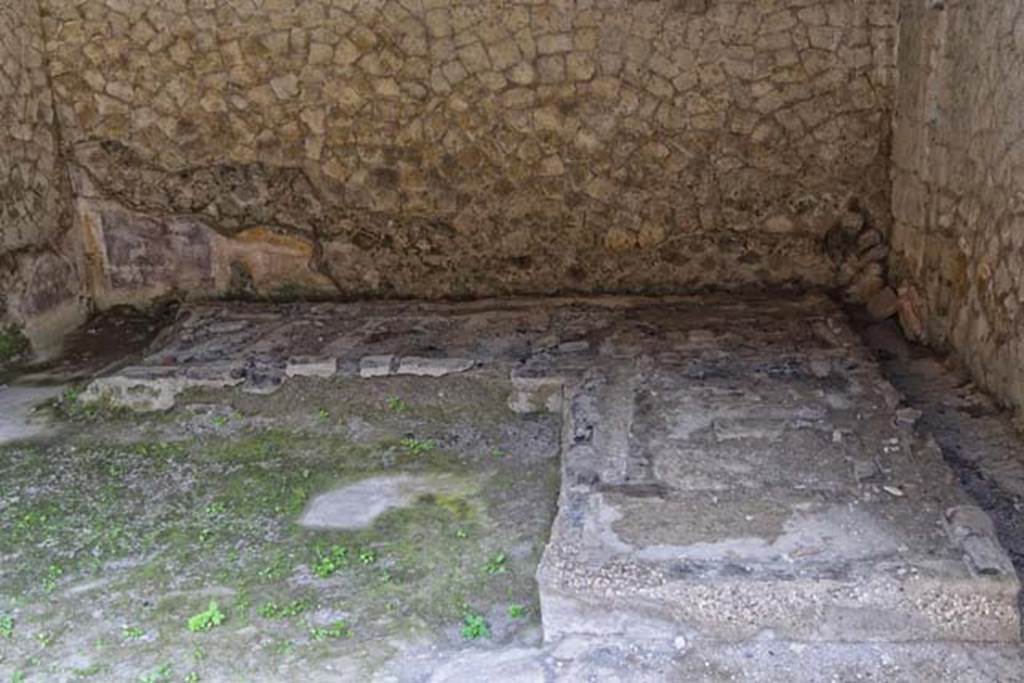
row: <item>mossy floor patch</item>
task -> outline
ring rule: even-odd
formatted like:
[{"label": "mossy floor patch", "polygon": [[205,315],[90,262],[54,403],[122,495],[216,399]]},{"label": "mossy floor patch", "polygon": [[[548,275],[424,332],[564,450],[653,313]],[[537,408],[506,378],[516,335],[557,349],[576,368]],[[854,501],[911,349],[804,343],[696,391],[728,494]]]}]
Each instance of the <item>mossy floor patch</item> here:
[{"label": "mossy floor patch", "polygon": [[[534,573],[550,527],[558,486],[558,419],[544,415],[518,416],[507,409],[508,388],[500,383],[458,378],[438,380],[302,380],[271,397],[251,397],[232,390],[192,395],[169,414],[146,417],[98,414],[77,417],[57,441],[0,446],[0,680],[234,680],[335,680],[339,661],[368,675],[412,642],[428,641],[440,649],[476,648],[535,639],[539,614]],[[297,522],[316,495],[381,476],[450,485],[419,488],[359,529],[307,529]],[[467,618],[482,619],[488,628],[465,635]]]}]

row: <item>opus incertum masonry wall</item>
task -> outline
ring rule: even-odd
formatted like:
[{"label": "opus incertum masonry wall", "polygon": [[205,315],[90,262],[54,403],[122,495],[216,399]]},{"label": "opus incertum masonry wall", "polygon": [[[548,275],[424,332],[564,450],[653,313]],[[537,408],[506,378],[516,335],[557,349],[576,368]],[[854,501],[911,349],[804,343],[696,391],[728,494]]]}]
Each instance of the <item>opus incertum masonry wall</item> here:
[{"label": "opus incertum masonry wall", "polygon": [[893,281],[902,288],[904,329],[932,345],[954,349],[980,382],[1004,398],[1024,407],[1024,135],[1024,2],[1020,0],[993,2],[946,2],[941,9],[930,3],[902,0],[894,152],[894,180]]},{"label": "opus incertum masonry wall", "polygon": [[48,339],[84,320],[85,309],[82,290],[81,258],[76,235],[72,233],[72,200],[66,165],[62,159],[47,68],[40,11],[33,0],[0,0],[0,335],[8,335],[8,324],[17,323],[38,339]]},{"label": "opus incertum masonry wall", "polygon": [[43,0],[54,85],[81,218],[88,235],[93,292],[101,304],[144,300],[176,290],[194,294],[312,292],[333,296],[467,297],[519,293],[693,290],[700,287],[829,286],[836,271],[824,248],[824,236],[851,207],[880,229],[889,227],[888,139],[894,12],[888,0],[803,0],[271,0],[229,3],[176,0]]},{"label": "opus incertum masonry wall", "polygon": [[901,317],[910,334],[957,350],[984,383],[1006,399],[1024,403],[1022,171],[1021,0],[992,3],[922,0],[376,0],[0,0],[0,113],[0,323],[24,324],[35,339],[75,323],[89,305],[147,302],[162,296],[474,297],[523,293],[668,292],[775,287],[846,288],[865,295],[888,282],[900,289]]}]

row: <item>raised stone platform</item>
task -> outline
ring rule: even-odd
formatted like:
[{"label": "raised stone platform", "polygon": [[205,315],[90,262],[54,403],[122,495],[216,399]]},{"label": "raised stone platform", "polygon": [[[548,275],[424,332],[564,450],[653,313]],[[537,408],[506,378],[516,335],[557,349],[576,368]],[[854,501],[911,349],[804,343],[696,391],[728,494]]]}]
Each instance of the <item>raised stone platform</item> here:
[{"label": "raised stone platform", "polygon": [[696,638],[730,641],[769,637],[795,641],[1016,641],[1020,636],[1017,577],[986,516],[959,491],[936,446],[914,434],[912,412],[900,409],[900,400],[833,309],[821,301],[802,310],[791,305],[663,316],[654,340],[612,336],[606,348],[621,362],[593,365],[573,388],[565,413],[564,480],[559,514],[539,574],[546,638],[575,634]]},{"label": "raised stone platform", "polygon": [[466,372],[513,380],[509,404],[519,411],[557,411],[564,418],[563,475],[559,512],[538,573],[545,639],[552,644],[567,638],[659,640],[669,644],[760,642],[765,639],[808,643],[1019,642],[1018,579],[985,514],[963,494],[934,444],[915,430],[916,413],[906,407],[846,323],[843,313],[825,297],[746,300],[704,297],[661,299],[518,300],[454,304],[329,304],[293,307],[193,307],[141,364],[95,382],[88,393],[140,408],[164,408],[189,386],[239,385],[246,391],[269,392],[296,375],[372,377],[409,373],[428,377]]}]

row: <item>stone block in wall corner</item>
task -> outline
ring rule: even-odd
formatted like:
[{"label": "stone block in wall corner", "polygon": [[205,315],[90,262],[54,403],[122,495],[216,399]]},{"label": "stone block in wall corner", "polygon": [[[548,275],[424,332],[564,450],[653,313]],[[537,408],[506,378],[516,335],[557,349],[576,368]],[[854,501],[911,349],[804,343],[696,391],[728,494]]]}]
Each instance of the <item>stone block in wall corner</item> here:
[{"label": "stone block in wall corner", "polygon": [[900,324],[906,336],[912,341],[924,341],[924,324],[922,316],[923,305],[916,288],[911,285],[903,285],[898,288],[899,306],[898,312]]},{"label": "stone block in wall corner", "polygon": [[876,320],[885,320],[897,314],[900,308],[900,302],[898,294],[890,287],[883,287],[870,298],[867,302],[867,309],[870,316]]},{"label": "stone block in wall corner", "polygon": [[878,264],[869,264],[868,266],[858,271],[846,288],[846,299],[855,303],[866,304],[881,290],[886,286],[882,267]]}]

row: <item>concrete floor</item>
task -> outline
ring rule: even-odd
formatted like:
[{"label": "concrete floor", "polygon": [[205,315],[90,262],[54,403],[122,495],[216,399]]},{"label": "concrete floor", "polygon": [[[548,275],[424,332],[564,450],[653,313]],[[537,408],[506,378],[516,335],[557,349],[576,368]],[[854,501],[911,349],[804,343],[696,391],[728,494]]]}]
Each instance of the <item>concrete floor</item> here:
[{"label": "concrete floor", "polygon": [[[335,641],[328,655],[310,650],[290,659],[260,655],[258,670],[232,668],[212,656],[194,670],[206,680],[276,680],[302,674],[306,680],[978,680],[1019,680],[1024,676],[1017,571],[1003,544],[1020,522],[1013,482],[1024,463],[1016,436],[1002,430],[1000,446],[957,442],[955,417],[935,419],[936,395],[953,398],[956,382],[925,397],[908,365],[899,390],[889,381],[909,352],[881,325],[857,335],[845,313],[825,297],[787,299],[689,298],[489,301],[467,304],[208,305],[190,307],[134,362],[95,380],[51,428],[51,444],[70,443],[106,430],[114,441],[199,439],[182,462],[198,456],[207,438],[242,441],[261,429],[284,430],[296,444],[329,436],[376,452],[393,442],[454,454],[429,478],[405,461],[372,470],[379,478],[345,488],[321,479],[303,489],[304,500],[327,501],[325,508],[288,511],[272,523],[281,538],[328,538],[331,514],[371,526],[362,542],[388,543],[387,504],[360,518],[367,490],[407,508],[429,489],[445,500],[476,492],[491,534],[461,551],[493,563],[498,546],[510,545],[508,585],[473,584],[492,637],[466,640],[444,622],[460,615],[415,603],[415,582],[401,596],[426,631],[392,633],[369,593],[352,626],[377,638]],[[186,642],[158,630],[148,660],[108,651],[109,670],[129,678],[167,661],[183,676]],[[233,619],[217,637],[216,655],[255,648],[249,620]],[[406,404],[456,403],[452,412],[380,417],[356,396],[386,412]],[[541,481],[546,456],[561,451],[556,513]],[[503,616],[502,593],[514,585],[527,616],[521,623]],[[47,600],[57,613],[68,607],[59,598],[90,578],[65,577]],[[1003,464],[993,476],[965,477],[961,460],[968,458],[979,472],[997,455]],[[35,657],[22,648],[0,659],[0,671]],[[306,599],[318,605],[330,590],[313,582]],[[217,573],[214,567],[193,577],[192,592]],[[18,491],[8,491],[0,509],[16,509]],[[10,604],[26,604],[8,575]],[[133,546],[125,552],[139,566],[148,562]],[[303,511],[321,530],[301,530]],[[75,680],[56,660],[50,673]],[[121,407],[140,412],[125,427]],[[309,573],[309,566],[295,565],[290,579]]]}]

